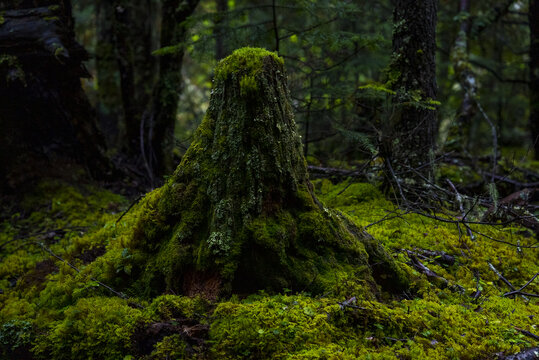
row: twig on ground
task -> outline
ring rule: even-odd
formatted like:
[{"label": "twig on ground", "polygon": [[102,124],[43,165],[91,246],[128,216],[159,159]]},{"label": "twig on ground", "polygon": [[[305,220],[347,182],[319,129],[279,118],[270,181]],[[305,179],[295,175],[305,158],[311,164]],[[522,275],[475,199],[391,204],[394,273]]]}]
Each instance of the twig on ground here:
[{"label": "twig on ground", "polygon": [[534,297],[539,297],[539,295],[525,292],[521,291],[523,290],[535,280],[539,275],[539,273],[536,273],[528,282],[519,289],[517,290],[513,289],[513,291],[505,293],[503,296],[520,295]]},{"label": "twig on ground", "polygon": [[[501,280],[510,288],[514,291],[517,291],[515,287],[512,284],[512,283],[507,280],[489,261],[488,263],[489,267],[498,277]],[[525,295],[520,294],[526,301],[530,301],[529,300]]]},{"label": "twig on ground", "polygon": [[117,224],[131,209],[131,208],[135,205],[142,199],[143,195],[139,195],[130,205],[122,214],[116,221],[115,223]]},{"label": "twig on ground", "polygon": [[527,336],[534,339],[534,340],[539,341],[539,336],[532,333],[526,330],[519,328],[515,326],[514,328],[518,331]]}]

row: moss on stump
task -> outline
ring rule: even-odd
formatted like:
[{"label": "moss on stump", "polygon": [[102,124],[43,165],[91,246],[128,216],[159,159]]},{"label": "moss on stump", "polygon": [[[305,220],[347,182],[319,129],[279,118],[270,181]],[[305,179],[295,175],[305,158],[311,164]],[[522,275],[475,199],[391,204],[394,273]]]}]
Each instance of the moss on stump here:
[{"label": "moss on stump", "polygon": [[129,249],[139,261],[131,273],[138,279],[139,288],[159,292],[167,289],[190,295],[201,293],[211,297],[230,292],[246,293],[261,289],[280,291],[286,288],[298,291],[322,292],[336,283],[339,274],[354,274],[367,297],[377,294],[379,285],[398,292],[406,286],[405,277],[381,246],[373,238],[354,226],[341,214],[327,208],[317,200],[310,184],[289,98],[282,58],[263,49],[244,48],[236,51],[218,64],[208,111],[180,165],[164,186],[147,195],[135,213],[136,218],[129,241]]}]

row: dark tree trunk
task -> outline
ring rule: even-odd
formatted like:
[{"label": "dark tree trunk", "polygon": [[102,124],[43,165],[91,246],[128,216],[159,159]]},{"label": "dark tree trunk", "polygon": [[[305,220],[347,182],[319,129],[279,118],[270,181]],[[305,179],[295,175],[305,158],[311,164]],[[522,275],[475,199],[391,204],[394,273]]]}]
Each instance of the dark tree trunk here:
[{"label": "dark tree trunk", "polygon": [[430,161],[435,145],[435,140],[437,133],[436,111],[426,108],[431,100],[436,99],[437,89],[436,81],[435,52],[436,48],[435,33],[437,14],[436,0],[397,0],[394,12],[393,54],[394,58],[391,72],[393,88],[396,92],[394,99],[397,110],[393,123],[389,149],[384,149],[398,177],[402,172],[406,172],[406,176],[420,182],[422,178],[414,175],[413,168],[427,178],[431,177],[432,169]]},{"label": "dark tree trunk", "polygon": [[529,122],[530,131],[535,153],[535,159],[539,159],[539,0],[530,0],[529,7],[530,40],[530,46],[529,55],[530,59],[529,66],[530,75],[529,90],[530,111]]},{"label": "dark tree trunk", "polygon": [[[477,88],[477,81],[475,75],[472,70],[469,61],[469,38],[471,26],[470,17],[461,20],[459,27],[459,31],[453,47],[452,58],[456,77],[462,88],[462,99],[457,118],[457,124],[456,124],[458,135],[459,151],[463,148],[467,150],[469,146],[468,142],[470,138],[469,134],[471,121],[476,112],[476,107],[474,102],[474,98]],[[460,0],[459,5],[459,11],[461,14],[470,12],[470,6],[471,0]]]},{"label": "dark tree trunk", "polygon": [[[156,81],[157,63],[151,51],[157,47],[152,38],[152,33],[155,23],[155,10],[149,1],[145,0],[130,1],[126,0],[117,0],[114,5],[114,28],[116,52],[120,77],[122,100],[123,104],[125,131],[128,152],[131,156],[140,155],[141,151],[141,137],[140,130],[142,116],[151,102],[151,93]],[[165,13],[173,10],[170,8],[164,7]]]},{"label": "dark tree trunk", "polygon": [[161,47],[177,46],[174,50],[164,52],[159,59],[159,75],[153,96],[152,109],[145,124],[148,128],[149,146],[146,151],[147,164],[154,175],[161,176],[171,172],[173,168],[174,130],[179,97],[181,90],[182,78],[181,73],[185,38],[188,30],[184,22],[194,11],[199,0],[164,0],[163,5],[163,12],[161,36]]},{"label": "dark tree trunk", "polygon": [[215,22],[215,35],[216,47],[215,51],[216,55],[216,60],[220,60],[225,57],[227,53],[225,41],[225,29],[227,24],[228,0],[216,0],[217,18]]},{"label": "dark tree trunk", "polygon": [[[125,132],[128,152],[132,155],[139,153],[139,142],[140,112],[137,108],[138,103],[136,97],[134,53],[135,45],[132,40],[133,24],[130,18],[131,16],[132,8],[127,0],[122,0],[114,3],[114,28],[116,52],[118,67],[120,77],[121,95],[123,105]],[[149,49],[144,50],[149,51]]]},{"label": "dark tree trunk", "polygon": [[96,48],[97,92],[98,99],[97,110],[100,126],[106,137],[108,144],[113,146],[118,143],[120,125],[123,119],[121,91],[119,82],[117,77],[118,69],[114,32],[114,15],[115,17],[114,4],[109,0],[98,0],[96,4],[97,41]]},{"label": "dark tree trunk", "polygon": [[36,1],[1,1],[0,9],[3,13],[3,21],[0,25],[0,176],[0,184],[13,186],[36,177],[48,175],[70,175],[67,167],[81,163],[95,176],[104,176],[110,169],[108,161],[103,155],[104,142],[97,128],[95,114],[81,87],[80,78],[89,75],[81,62],[87,59],[87,52],[74,40],[73,22],[70,1],[42,1],[34,8]]}]

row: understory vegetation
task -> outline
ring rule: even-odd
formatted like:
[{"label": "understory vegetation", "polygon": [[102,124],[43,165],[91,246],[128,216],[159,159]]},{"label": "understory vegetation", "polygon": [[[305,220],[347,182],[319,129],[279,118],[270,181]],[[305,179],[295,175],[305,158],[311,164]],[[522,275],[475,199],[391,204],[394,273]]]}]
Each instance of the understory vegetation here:
[{"label": "understory vegetation", "polygon": [[[537,243],[530,231],[512,224],[485,225],[470,223],[483,215],[472,211],[468,216],[469,224],[447,222],[400,210],[373,184],[348,180],[334,183],[325,179],[314,181],[316,193],[325,205],[338,211],[379,240],[411,278],[410,289],[396,296],[384,293],[382,301],[364,297],[364,285],[355,273],[339,269],[324,294],[285,290],[275,293],[240,294],[214,299],[167,294],[154,297],[138,296],[135,291],[123,293],[117,290],[131,274],[131,254],[127,247],[122,249],[122,228],[132,226],[137,210],[152,193],[130,208],[131,203],[123,197],[91,185],[74,186],[58,181],[44,181],[21,199],[17,206],[3,208],[0,238],[2,260],[0,264],[0,342],[2,358],[86,359],[257,358],[296,359],[335,358],[343,359],[440,358],[469,359],[502,357],[539,345],[536,337],[539,312],[537,298],[507,294],[512,290],[501,276],[518,290],[539,272]],[[538,294],[539,281],[532,281],[522,292]],[[454,220],[459,215],[440,208],[440,219]],[[440,173],[449,175],[451,169],[442,167]],[[473,238],[466,233],[466,226],[473,230]]]}]

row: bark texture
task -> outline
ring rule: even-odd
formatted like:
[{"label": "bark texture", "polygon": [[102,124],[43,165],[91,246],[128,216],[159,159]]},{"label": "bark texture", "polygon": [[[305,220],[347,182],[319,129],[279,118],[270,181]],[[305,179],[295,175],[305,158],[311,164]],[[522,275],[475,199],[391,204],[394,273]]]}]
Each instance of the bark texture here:
[{"label": "bark texture", "polygon": [[458,114],[456,127],[461,148],[467,149],[469,140],[469,131],[471,122],[476,112],[476,108],[473,97],[474,99],[478,87],[476,78],[469,61],[469,38],[471,26],[470,17],[469,19],[471,0],[460,0],[459,5],[459,11],[462,17],[459,27],[459,32],[452,51],[452,61],[455,72],[455,76],[460,84],[463,92],[462,99]]},{"label": "bark texture", "polygon": [[280,291],[284,288],[319,292],[335,281],[335,274],[346,272],[357,275],[367,297],[378,293],[378,285],[386,286],[389,291],[401,291],[406,285],[406,278],[379,243],[349,222],[339,213],[326,208],[317,200],[307,176],[307,170],[289,99],[282,59],[263,49],[244,48],[236,51],[218,64],[209,108],[192,144],[167,184],[148,195],[133,215],[137,220],[132,229],[130,250],[144,260],[135,268],[144,289],[179,291],[191,295],[202,292],[214,296],[223,292],[251,292],[258,289]]},{"label": "bark texture", "polygon": [[530,75],[529,90],[530,112],[529,123],[531,138],[534,146],[535,154],[535,159],[539,159],[539,0],[530,0],[529,7],[530,40],[530,48],[529,52],[530,58],[529,67]]},{"label": "bark texture", "polygon": [[427,108],[429,101],[436,99],[437,90],[436,79],[435,54],[436,48],[435,33],[437,14],[437,7],[436,0],[397,0],[394,9],[393,60],[391,76],[394,90],[396,91],[395,101],[399,112],[394,120],[394,137],[391,152],[391,157],[395,165],[401,164],[416,169],[428,177],[430,174],[429,157],[434,148],[437,129],[436,111]]},{"label": "bark texture", "polygon": [[159,76],[155,87],[151,112],[146,124],[149,128],[149,147],[145,150],[147,157],[147,162],[154,174],[161,176],[173,170],[174,127],[177,113],[179,95],[181,91],[182,78],[181,73],[184,50],[183,46],[187,32],[185,21],[194,12],[199,0],[164,0],[163,5],[163,12],[161,36],[161,48],[176,46],[173,51],[166,51],[159,56]]}]

